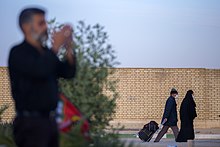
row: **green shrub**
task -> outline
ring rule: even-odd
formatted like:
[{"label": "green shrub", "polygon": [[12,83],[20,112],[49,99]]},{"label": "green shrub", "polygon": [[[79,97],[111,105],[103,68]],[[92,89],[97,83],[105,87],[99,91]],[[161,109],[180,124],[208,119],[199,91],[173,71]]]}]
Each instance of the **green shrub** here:
[{"label": "green shrub", "polygon": [[9,106],[8,105],[4,105],[0,107],[0,122],[2,122],[2,115],[5,111],[6,110],[7,110]]},{"label": "green shrub", "polygon": [[[12,123],[6,123],[0,122],[0,145],[5,145],[7,147],[15,147],[15,144],[13,140]],[[2,115],[5,111],[6,110],[7,110],[9,106],[7,105],[3,105],[5,106],[0,107],[0,119]]]},{"label": "green shrub", "polygon": [[[82,147],[87,146],[104,147],[102,146],[109,147],[107,146],[116,147],[123,146],[123,143],[120,141],[117,133],[113,131],[113,133],[107,133],[104,131],[107,127],[110,128],[109,123],[113,118],[115,112],[116,104],[116,99],[118,98],[118,94],[116,88],[117,79],[112,80],[108,77],[113,76],[115,71],[114,68],[117,64],[119,64],[116,60],[115,52],[112,47],[108,42],[109,42],[108,36],[103,27],[98,24],[93,26],[87,25],[81,20],[74,29],[75,53],[77,57],[77,70],[76,77],[70,80],[60,79],[59,82],[60,90],[78,107],[85,117],[89,120],[90,124],[90,134],[92,139],[92,143],[84,140],[80,133],[79,129],[73,129],[70,133],[61,135],[61,144],[65,147]],[[62,26],[56,24],[55,19],[50,22],[51,30],[56,29]],[[60,53],[59,57],[64,61],[65,48]]]}]

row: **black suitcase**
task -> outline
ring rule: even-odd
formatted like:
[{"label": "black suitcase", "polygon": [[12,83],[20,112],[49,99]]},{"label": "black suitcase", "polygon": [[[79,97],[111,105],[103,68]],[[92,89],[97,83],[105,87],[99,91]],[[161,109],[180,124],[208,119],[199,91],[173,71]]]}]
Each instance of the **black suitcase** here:
[{"label": "black suitcase", "polygon": [[143,128],[138,132],[138,136],[141,140],[145,142],[149,142],[152,138],[155,132],[159,129],[158,125],[155,121],[151,121],[147,124],[145,124]]}]

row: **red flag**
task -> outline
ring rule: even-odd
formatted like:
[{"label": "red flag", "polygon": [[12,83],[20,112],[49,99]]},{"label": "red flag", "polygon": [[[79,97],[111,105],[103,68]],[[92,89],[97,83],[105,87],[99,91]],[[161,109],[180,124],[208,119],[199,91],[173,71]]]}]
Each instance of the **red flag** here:
[{"label": "red flag", "polygon": [[83,117],[82,113],[78,110],[76,106],[69,101],[65,95],[61,93],[60,95],[59,93],[60,101],[57,109],[58,115],[58,119],[57,119],[59,124],[59,128],[61,131],[62,132],[66,132],[70,131],[71,127],[75,125],[74,124],[81,122],[82,122],[81,131],[81,132],[85,138],[89,139],[89,125],[88,121],[84,118]]}]

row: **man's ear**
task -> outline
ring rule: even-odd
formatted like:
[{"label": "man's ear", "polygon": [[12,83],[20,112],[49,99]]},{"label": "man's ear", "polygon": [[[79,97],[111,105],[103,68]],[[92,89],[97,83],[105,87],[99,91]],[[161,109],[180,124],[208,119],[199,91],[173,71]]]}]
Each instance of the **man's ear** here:
[{"label": "man's ear", "polygon": [[31,30],[31,24],[29,23],[25,23],[23,24],[22,25],[22,29],[24,33],[24,34],[28,34]]}]

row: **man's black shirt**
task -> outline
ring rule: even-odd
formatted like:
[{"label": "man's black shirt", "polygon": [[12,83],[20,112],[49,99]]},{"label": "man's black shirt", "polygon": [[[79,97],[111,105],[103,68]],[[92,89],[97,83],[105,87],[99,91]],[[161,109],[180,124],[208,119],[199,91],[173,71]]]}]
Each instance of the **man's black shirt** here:
[{"label": "man's black shirt", "polygon": [[36,111],[46,113],[55,109],[57,105],[58,99],[58,86],[57,79],[60,77],[67,78],[71,78],[75,75],[76,65],[71,65],[67,62],[61,62],[58,58],[52,51],[45,47],[43,53],[40,52],[34,47],[25,40],[24,42],[12,48],[10,52],[9,59],[9,71],[11,83],[11,87],[12,95],[15,101],[16,111]]}]

